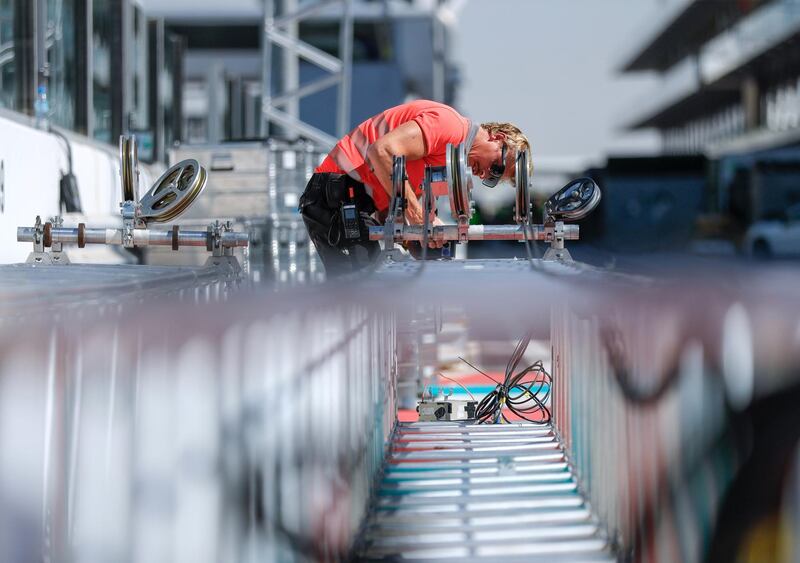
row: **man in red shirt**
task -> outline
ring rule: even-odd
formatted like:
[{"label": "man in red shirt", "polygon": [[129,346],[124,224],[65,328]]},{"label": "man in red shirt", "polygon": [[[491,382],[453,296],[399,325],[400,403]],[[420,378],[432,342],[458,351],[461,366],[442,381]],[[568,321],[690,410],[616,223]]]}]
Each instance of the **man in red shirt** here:
[{"label": "man in red shirt", "polygon": [[[531,149],[528,140],[517,127],[509,123],[474,124],[447,105],[427,100],[418,100],[388,109],[363,122],[341,139],[312,176],[300,201],[300,208],[305,224],[329,275],[339,275],[360,269],[370,263],[379,252],[379,243],[368,240],[367,227],[385,221],[392,194],[391,174],[394,156],[405,156],[407,178],[405,193],[406,202],[405,219],[410,224],[422,224],[424,219],[420,198],[425,165],[442,166],[446,164],[446,146],[466,143],[468,164],[474,174],[482,179],[485,186],[494,187],[499,181],[511,178],[517,151]],[[345,222],[352,216],[352,208],[343,209],[350,204],[356,205],[360,235],[357,240],[345,231]],[[433,218],[433,224],[442,224],[438,218]]]}]

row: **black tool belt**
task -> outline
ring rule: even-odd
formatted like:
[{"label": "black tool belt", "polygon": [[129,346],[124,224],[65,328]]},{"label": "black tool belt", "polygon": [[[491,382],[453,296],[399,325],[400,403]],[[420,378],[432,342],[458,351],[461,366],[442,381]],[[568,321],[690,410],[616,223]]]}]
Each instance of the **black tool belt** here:
[{"label": "black tool belt", "polygon": [[[378,224],[371,216],[376,210],[374,202],[367,193],[364,184],[353,179],[346,174],[324,173],[315,173],[310,179],[305,191],[300,199],[299,208],[306,221],[311,223],[321,230],[326,230],[328,244],[332,246],[339,246],[351,244],[355,242],[365,242],[369,240],[369,226],[373,226]],[[360,237],[356,240],[347,240],[343,235],[343,225],[341,217],[341,212],[343,205],[354,204],[358,212]],[[351,199],[350,193],[351,187],[353,196]]]}]

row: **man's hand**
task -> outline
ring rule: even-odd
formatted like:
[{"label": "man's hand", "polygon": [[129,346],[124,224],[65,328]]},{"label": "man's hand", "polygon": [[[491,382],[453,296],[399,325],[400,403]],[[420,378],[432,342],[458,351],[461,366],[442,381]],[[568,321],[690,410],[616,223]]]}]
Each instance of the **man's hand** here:
[{"label": "man's hand", "polygon": [[[428,245],[429,248],[440,248],[444,245],[444,241],[442,240],[437,241],[433,240],[429,240]],[[432,221],[431,224],[432,227],[440,226],[444,225],[443,221],[437,216],[435,216]]]}]

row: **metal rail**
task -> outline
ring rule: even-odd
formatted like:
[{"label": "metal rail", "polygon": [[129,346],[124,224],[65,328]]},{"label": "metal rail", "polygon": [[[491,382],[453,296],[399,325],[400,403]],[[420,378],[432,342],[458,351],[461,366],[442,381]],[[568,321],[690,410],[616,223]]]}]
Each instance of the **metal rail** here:
[{"label": "metal rail", "polygon": [[[467,233],[467,240],[473,241],[482,240],[511,240],[521,241],[525,240],[550,241],[553,237],[553,230],[548,228],[544,225],[532,225],[527,227],[520,225],[469,225]],[[431,228],[428,237],[431,241],[460,241],[459,225],[444,225]],[[425,234],[423,225],[408,225],[396,228],[394,242],[413,241],[422,241]],[[579,240],[579,225],[563,225],[563,240]],[[378,226],[379,227],[370,227],[370,240],[380,241],[386,237],[386,228]]]},{"label": "metal rail", "polygon": [[[134,246],[187,246],[212,248],[215,236],[213,231],[181,231],[176,227],[170,230],[138,229],[133,230]],[[50,230],[50,245],[45,241],[44,247],[49,247],[53,243],[77,244],[81,246],[85,244],[102,244],[123,245],[123,229],[105,228],[61,228],[55,227]],[[220,232],[219,237],[219,246],[226,248],[243,247],[248,245],[248,233],[228,232]],[[17,242],[37,243],[37,227],[17,227]]]},{"label": "metal rail", "polygon": [[[518,423],[483,427],[461,422],[400,424],[394,434],[382,480],[376,491],[363,534],[356,548],[358,559],[370,561],[404,559],[491,561],[551,560],[614,561],[611,544],[578,487],[577,481],[566,461],[562,446],[549,425]],[[486,436],[503,441],[486,446]]]}]

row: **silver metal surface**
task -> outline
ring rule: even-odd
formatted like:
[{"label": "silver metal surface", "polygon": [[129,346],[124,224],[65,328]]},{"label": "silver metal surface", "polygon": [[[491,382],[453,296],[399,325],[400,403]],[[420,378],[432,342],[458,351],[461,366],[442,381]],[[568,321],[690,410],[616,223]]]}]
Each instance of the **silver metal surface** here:
[{"label": "silver metal surface", "polygon": [[[372,509],[359,545],[358,557],[362,560],[420,559],[450,561],[486,561],[525,556],[534,560],[590,560],[613,561],[610,545],[578,490],[574,477],[565,463],[541,464],[549,471],[535,472],[523,471],[526,465],[515,457],[515,442],[522,441],[522,448],[542,446],[558,450],[554,459],[563,459],[563,452],[549,426],[526,424],[480,426],[468,423],[431,423],[399,424],[393,436],[382,482],[373,500]],[[482,437],[493,441],[488,443],[503,451],[503,456],[487,460],[484,454],[486,442],[470,443],[472,437]],[[457,436],[455,446],[465,450],[458,454],[458,463],[442,449],[454,444],[440,441],[446,435]],[[418,463],[435,458],[449,461],[443,463]],[[474,461],[481,463],[482,473],[475,473]],[[530,435],[547,443],[537,442],[529,446]],[[414,463],[408,463],[408,456],[415,456]]]},{"label": "silver metal surface", "polygon": [[51,318],[63,307],[72,308],[107,305],[117,308],[164,296],[176,296],[198,302],[211,301],[231,290],[229,273],[222,268],[121,265],[104,265],[72,264],[68,267],[58,266],[16,264],[0,266],[0,318],[30,318],[40,313]]}]

